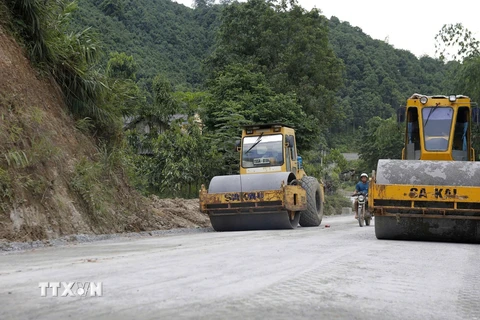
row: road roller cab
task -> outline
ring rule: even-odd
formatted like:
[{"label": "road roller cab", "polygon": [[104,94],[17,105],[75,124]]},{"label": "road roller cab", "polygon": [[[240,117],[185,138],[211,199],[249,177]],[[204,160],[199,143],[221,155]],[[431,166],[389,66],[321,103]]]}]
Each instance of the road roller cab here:
[{"label": "road roller cab", "polygon": [[370,206],[375,216],[375,231],[377,239],[431,240],[480,243],[480,164],[475,162],[475,152],[472,146],[471,127],[478,122],[478,110],[468,97],[460,95],[442,96],[429,96],[414,94],[407,101],[406,107],[400,109],[399,122],[405,122],[405,146],[402,152],[402,160],[379,160],[376,171],[373,175],[369,190]]},{"label": "road roller cab", "polygon": [[300,180],[305,174],[303,168],[299,166],[299,158],[297,153],[294,129],[285,125],[279,124],[264,124],[260,125],[253,125],[244,127],[240,144],[237,148],[241,155],[240,175],[279,172],[291,172],[295,174],[296,178]]},{"label": "road roller cab", "polygon": [[323,203],[324,199],[323,186],[313,177],[307,176],[303,170],[301,158],[297,154],[295,135],[295,129],[282,124],[259,124],[244,127],[242,131],[242,139],[237,144],[237,150],[240,156],[240,166],[239,175],[216,176],[210,182],[208,190],[203,185],[199,193],[201,211],[208,214],[214,230],[222,231],[268,229],[283,229],[296,228],[299,223],[303,227],[320,225],[323,215]]}]

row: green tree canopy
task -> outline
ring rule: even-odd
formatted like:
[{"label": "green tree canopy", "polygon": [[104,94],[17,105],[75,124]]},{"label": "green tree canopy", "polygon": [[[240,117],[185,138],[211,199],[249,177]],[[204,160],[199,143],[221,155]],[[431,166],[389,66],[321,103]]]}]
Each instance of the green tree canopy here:
[{"label": "green tree canopy", "polygon": [[209,82],[209,87],[211,95],[206,101],[203,117],[207,130],[228,132],[227,136],[233,138],[239,135],[242,126],[251,123],[268,123],[279,122],[298,128],[298,141],[300,147],[310,146],[319,134],[319,122],[314,118],[306,114],[298,103],[296,97],[293,93],[278,94],[270,87],[264,74],[255,71],[255,65],[232,64],[226,67],[224,71],[219,72],[216,78]]},{"label": "green tree canopy", "polygon": [[134,59],[132,55],[128,55],[124,52],[119,53],[117,52],[110,53],[110,58],[107,64],[107,76],[114,78],[120,78],[125,79],[136,80],[136,73],[138,69],[138,66]]},{"label": "green tree canopy", "polygon": [[435,46],[436,48],[436,52],[441,60],[451,59],[460,61],[466,58],[478,56],[480,55],[480,42],[474,37],[472,32],[466,28],[460,22],[455,24],[445,24],[435,37],[436,42]]},{"label": "green tree canopy", "polygon": [[279,2],[259,0],[251,0],[245,3],[232,3],[223,10],[216,48],[207,64],[211,72],[211,77],[214,77],[233,64],[251,65],[251,72],[261,73],[265,75],[266,82],[272,91],[278,94],[293,93],[297,102],[302,108],[303,112],[314,117],[319,127],[326,127],[334,113],[333,109],[335,93],[341,82],[341,61],[337,59],[329,43],[327,21],[316,8],[308,12],[293,1],[288,4],[283,1]]},{"label": "green tree canopy", "polygon": [[372,170],[376,170],[377,163],[379,159],[401,159],[402,150],[404,143],[404,128],[398,125],[395,118],[382,119],[379,117],[374,117],[366,122],[366,127],[362,128],[361,133],[359,136],[360,153],[360,159],[364,161],[366,169]]}]

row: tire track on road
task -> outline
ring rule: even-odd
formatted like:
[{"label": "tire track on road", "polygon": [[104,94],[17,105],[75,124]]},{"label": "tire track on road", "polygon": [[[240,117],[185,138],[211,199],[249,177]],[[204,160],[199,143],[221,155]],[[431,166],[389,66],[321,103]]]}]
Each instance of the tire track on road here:
[{"label": "tire track on road", "polygon": [[[462,316],[463,319],[476,320],[480,320],[480,274],[477,269],[471,267],[466,270],[463,276],[462,288],[459,292],[458,297],[458,306],[459,312]],[[471,254],[469,258],[468,266],[474,266],[478,267],[478,257],[472,254]]]}]

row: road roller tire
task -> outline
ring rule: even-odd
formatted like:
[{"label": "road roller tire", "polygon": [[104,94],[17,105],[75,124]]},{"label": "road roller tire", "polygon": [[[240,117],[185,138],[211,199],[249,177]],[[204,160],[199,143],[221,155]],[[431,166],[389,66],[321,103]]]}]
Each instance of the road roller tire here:
[{"label": "road roller tire", "polygon": [[212,226],[215,231],[235,231],[258,230],[290,229],[296,229],[299,223],[300,212],[296,212],[292,221],[288,212],[284,210],[284,212],[257,214],[219,215],[221,216],[210,215],[210,219]]},{"label": "road roller tire", "polygon": [[306,191],[307,199],[307,210],[301,212],[300,219],[300,225],[303,227],[314,227],[320,225],[323,217],[323,202],[321,190],[321,186],[315,177],[306,176],[301,180],[302,186]]},{"label": "road roller tire", "polygon": [[396,233],[395,223],[396,223],[394,218],[388,217],[379,216],[375,215],[375,221],[374,225],[375,229],[375,235],[377,239],[395,239]]}]

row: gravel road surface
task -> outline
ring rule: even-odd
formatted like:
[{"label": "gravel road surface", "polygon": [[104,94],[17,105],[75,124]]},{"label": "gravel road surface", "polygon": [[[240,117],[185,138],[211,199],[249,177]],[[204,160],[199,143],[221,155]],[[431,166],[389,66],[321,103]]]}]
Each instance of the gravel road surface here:
[{"label": "gravel road surface", "polygon": [[[325,217],[320,228],[299,228],[295,230],[232,232],[225,233],[209,232],[176,233],[138,238],[122,238],[21,251],[0,253],[0,319],[70,319],[89,318],[116,319],[447,319],[480,319],[480,246],[471,244],[393,241],[380,241],[375,238],[374,227],[360,228],[352,216]],[[101,296],[91,296],[86,282],[101,283]],[[45,287],[45,297],[40,295],[45,282],[54,287],[56,282],[65,282],[54,297],[52,288]],[[80,288],[84,288],[86,296],[79,296]]]}]

